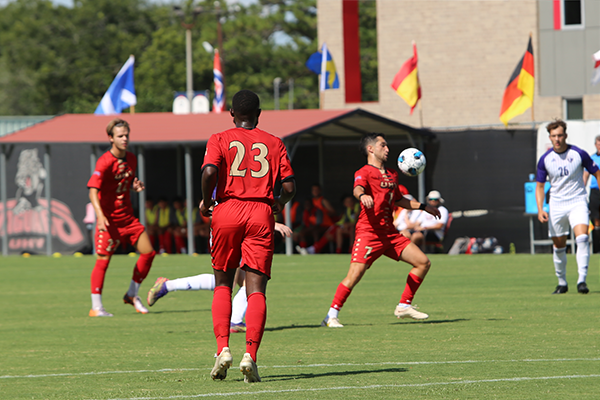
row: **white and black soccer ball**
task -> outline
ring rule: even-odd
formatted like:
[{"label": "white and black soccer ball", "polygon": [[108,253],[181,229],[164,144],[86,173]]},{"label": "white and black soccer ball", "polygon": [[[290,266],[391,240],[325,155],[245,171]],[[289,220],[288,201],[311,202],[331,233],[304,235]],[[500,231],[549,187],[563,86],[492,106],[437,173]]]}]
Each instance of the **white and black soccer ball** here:
[{"label": "white and black soccer ball", "polygon": [[402,173],[408,176],[414,177],[422,173],[425,168],[426,164],[426,159],[422,151],[415,148],[408,148],[401,152],[398,158],[398,167]]}]

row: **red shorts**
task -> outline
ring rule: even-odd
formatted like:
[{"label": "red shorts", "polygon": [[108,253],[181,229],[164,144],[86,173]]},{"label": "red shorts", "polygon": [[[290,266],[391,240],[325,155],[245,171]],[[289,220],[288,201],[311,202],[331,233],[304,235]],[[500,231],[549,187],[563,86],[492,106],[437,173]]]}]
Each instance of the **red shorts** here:
[{"label": "red shorts", "polygon": [[214,209],[212,216],[212,243],[211,252],[213,269],[225,271],[239,267],[241,259],[243,264],[266,275],[270,278],[274,246],[274,219],[271,207],[265,203],[231,199],[217,205]]},{"label": "red shorts", "polygon": [[103,256],[108,255],[112,255],[119,246],[124,243],[134,245],[146,228],[141,224],[137,218],[131,216],[123,220],[115,221],[109,220],[109,225],[107,230],[100,232],[99,227],[96,226],[95,240],[96,246],[96,253]]},{"label": "red shorts", "polygon": [[382,255],[384,255],[396,261],[399,261],[403,250],[411,243],[409,239],[397,232],[388,234],[382,233],[378,234],[369,232],[357,232],[353,246],[351,262],[360,263],[370,266],[375,261]]}]

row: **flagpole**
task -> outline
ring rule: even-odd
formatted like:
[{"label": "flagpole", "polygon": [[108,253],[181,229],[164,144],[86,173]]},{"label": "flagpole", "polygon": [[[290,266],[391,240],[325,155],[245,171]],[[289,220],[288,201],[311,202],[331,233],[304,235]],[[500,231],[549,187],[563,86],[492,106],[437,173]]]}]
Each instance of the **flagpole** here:
[{"label": "flagpole", "polygon": [[130,107],[130,114],[135,114],[135,106],[133,105],[131,106]]},{"label": "flagpole", "polygon": [[420,123],[422,129],[423,127],[423,121],[422,104],[421,106],[422,101],[423,100],[419,99],[419,103],[418,104],[419,109]]},{"label": "flagpole", "polygon": [[319,98],[320,100],[319,109],[323,109],[324,105],[324,91],[319,89],[319,94],[320,92]]},{"label": "flagpole", "polygon": [[[532,99],[531,112],[531,120],[533,124],[535,122],[534,111],[534,99]],[[529,37],[530,35],[530,40],[532,40],[532,32],[530,31]],[[534,86],[534,93],[533,98],[535,98],[535,83]],[[535,65],[534,67],[534,75],[535,73]],[[535,56],[534,59],[535,61]],[[533,54],[532,55],[533,57]]]}]

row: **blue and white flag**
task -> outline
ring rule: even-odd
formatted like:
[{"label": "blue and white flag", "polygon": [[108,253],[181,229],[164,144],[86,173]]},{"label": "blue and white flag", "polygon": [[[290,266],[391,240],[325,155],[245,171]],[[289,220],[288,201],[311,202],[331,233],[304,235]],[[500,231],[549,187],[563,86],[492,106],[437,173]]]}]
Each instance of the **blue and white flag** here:
[{"label": "blue and white flag", "polygon": [[313,53],[309,58],[305,64],[310,70],[316,74],[320,74],[320,92],[329,89],[339,89],[339,78],[331,54],[328,50],[326,43],[323,43],[321,51]]},{"label": "blue and white flag", "polygon": [[137,101],[134,85],[134,62],[135,58],[132,54],[120,70],[107,91],[102,98],[100,103],[95,111],[95,114],[102,115],[120,114],[123,109],[136,105]]}]

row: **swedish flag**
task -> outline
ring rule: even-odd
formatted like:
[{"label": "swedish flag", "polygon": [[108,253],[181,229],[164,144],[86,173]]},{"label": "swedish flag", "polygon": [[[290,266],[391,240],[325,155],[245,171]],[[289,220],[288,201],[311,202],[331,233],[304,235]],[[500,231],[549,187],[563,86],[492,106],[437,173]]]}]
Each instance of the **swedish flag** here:
[{"label": "swedish flag", "polygon": [[306,66],[313,72],[321,75],[320,84],[320,89],[321,91],[329,89],[339,89],[339,79],[332,56],[327,47],[326,43],[323,43],[322,50],[319,52],[313,53],[306,62]]}]

